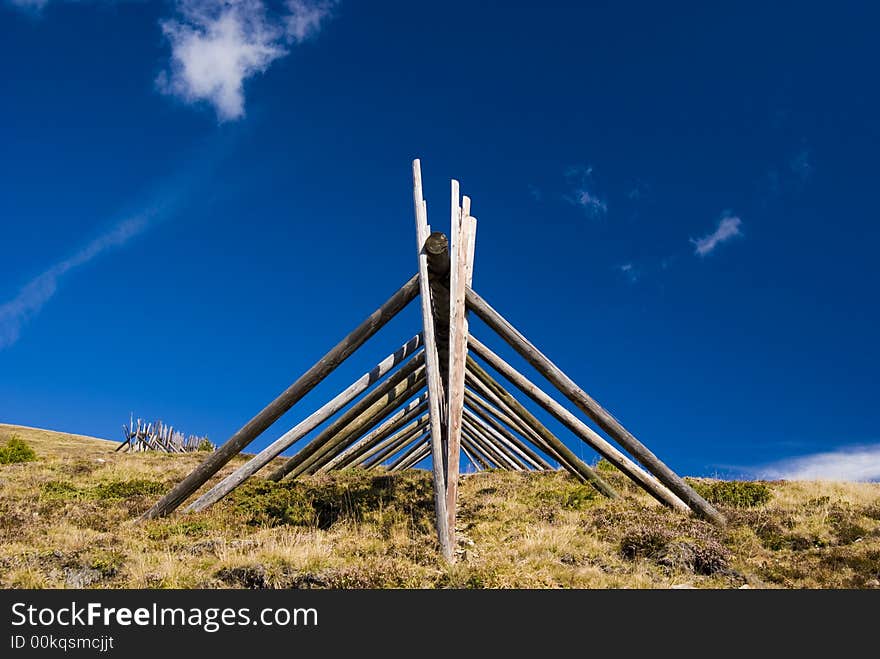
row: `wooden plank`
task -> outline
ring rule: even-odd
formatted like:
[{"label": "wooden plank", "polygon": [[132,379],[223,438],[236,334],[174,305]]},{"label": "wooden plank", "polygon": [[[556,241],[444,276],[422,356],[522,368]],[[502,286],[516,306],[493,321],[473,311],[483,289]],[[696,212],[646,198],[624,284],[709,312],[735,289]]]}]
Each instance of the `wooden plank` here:
[{"label": "wooden plank", "polygon": [[495,467],[501,469],[509,471],[517,471],[521,470],[509,459],[504,455],[498,451],[496,447],[481,436],[473,431],[468,424],[463,427],[463,435],[469,438],[472,443],[480,449],[487,458],[491,460]]},{"label": "wooden plank", "polygon": [[430,455],[430,447],[428,442],[424,441],[421,445],[416,444],[416,450],[412,451],[407,459],[401,462],[395,468],[389,468],[389,471],[401,471],[415,466],[419,462]]},{"label": "wooden plank", "polygon": [[427,217],[426,203],[423,197],[420,161],[416,158],[413,162],[413,193],[416,227],[418,262],[418,282],[421,301],[423,328],[423,337],[425,346],[429,408],[430,415],[436,526],[441,553],[448,562],[454,561],[453,548],[449,540],[448,520],[446,506],[446,488],[444,468],[443,426],[441,416],[442,387],[431,306],[430,287],[428,276],[427,256],[424,249],[425,243],[430,233]]},{"label": "wooden plank", "polygon": [[493,468],[493,464],[477,450],[466,435],[463,435],[462,440],[462,445],[469,453],[476,462],[480,469],[487,470]]},{"label": "wooden plank", "polygon": [[471,389],[466,389],[466,395],[498,419],[533,445],[551,459],[560,462],[559,456],[547,442],[537,433],[511,408],[500,398],[469,371],[466,375],[466,383]]},{"label": "wooden plank", "polygon": [[652,474],[698,515],[721,527],[727,523],[725,517],[710,504],[628,431],[617,420],[533,345],[530,341],[474,291],[469,288],[466,293],[467,305],[488,325],[574,404],[586,414],[603,430],[616,441]]},{"label": "wooden plank", "polygon": [[510,382],[564,425],[574,434],[590,446],[632,480],[663,504],[681,512],[690,512],[689,507],[669,490],[594,431],[583,423],[579,419],[501,358],[476,338],[472,336],[472,346],[476,354]]},{"label": "wooden plank", "polygon": [[187,507],[186,512],[195,512],[205,509],[228,494],[251,476],[292,445],[342,409],[391,370],[410,357],[421,346],[421,335],[417,334],[398,349],[381,361],[370,371],[364,374],[335,397],[281,436]]},{"label": "wooden plank", "polygon": [[408,438],[406,442],[397,447],[397,449],[380,460],[373,462],[370,466],[371,469],[379,466],[388,459],[392,459],[390,463],[386,467],[390,472],[395,471],[412,458],[424,448],[430,449],[428,437],[429,432],[423,432]]},{"label": "wooden plank", "polygon": [[494,431],[500,434],[510,443],[515,445],[519,451],[527,456],[528,461],[538,469],[545,470],[552,470],[555,468],[536,452],[525,442],[515,435],[514,432],[493,416],[489,411],[480,404],[478,397],[469,390],[466,390],[466,396],[467,408],[485,423],[492,427]]},{"label": "wooden plank", "polygon": [[581,460],[560,440],[551,432],[518,401],[488,374],[472,357],[468,356],[468,367],[471,372],[498,396],[520,417],[553,448],[563,466],[580,479],[589,483],[604,495],[613,498],[617,496],[613,488],[607,483],[592,469]]},{"label": "wooden plank", "polygon": [[332,438],[343,429],[354,419],[377,401],[383,401],[385,396],[408,377],[424,368],[424,354],[420,351],[403,364],[397,371],[393,372],[351,405],[328,425],[315,437],[295,454],[268,476],[269,480],[278,481],[317,452]]},{"label": "wooden plank", "polygon": [[453,179],[451,183],[450,296],[449,321],[449,360],[446,366],[448,370],[447,411],[446,502],[451,546],[455,547],[455,531],[462,419],[464,396],[465,361],[467,351],[467,328],[465,312],[465,292],[467,277],[467,235],[462,232],[462,210],[459,205],[459,182]]},{"label": "wooden plank", "polygon": [[349,356],[362,345],[417,296],[419,288],[419,278],[417,274],[408,281],[384,303],[267,406],[210,455],[183,480],[140,517],[141,521],[167,515],[173,511],[245,447],[292,407],[298,401],[308,393]]},{"label": "wooden plank", "polygon": [[508,446],[501,442],[494,436],[487,432],[482,428],[473,423],[469,417],[465,416],[463,420],[463,427],[469,431],[473,437],[478,437],[487,445],[491,447],[513,470],[520,471],[529,471],[528,466],[511,451]]},{"label": "wooden plank", "polygon": [[426,420],[420,420],[404,431],[400,432],[383,447],[368,459],[364,461],[364,467],[369,468],[377,466],[400,451],[404,447],[409,445],[415,438],[421,435],[427,434],[426,429],[429,429],[429,414]]},{"label": "wooden plank", "polygon": [[463,441],[462,444],[462,451],[468,460],[474,468],[475,471],[480,471],[483,467],[478,463],[476,459],[470,451]]},{"label": "wooden plank", "polygon": [[378,427],[363,437],[344,452],[319,469],[319,473],[339,468],[344,468],[365,452],[422,414],[427,410],[427,392],[401,408]]},{"label": "wooden plank", "polygon": [[344,450],[362,433],[368,431],[390,415],[403,403],[419,392],[425,386],[424,366],[420,366],[416,371],[397,384],[365,409],[361,409],[357,415],[342,427],[339,431],[332,434],[328,433],[324,442],[309,456],[294,466],[289,472],[289,478],[294,479],[304,474],[309,474]]},{"label": "wooden plank", "polygon": [[506,446],[524,463],[531,469],[542,470],[552,469],[548,464],[503,426],[495,421],[492,417],[477,409],[472,405],[467,405],[464,412],[465,417],[499,442]]}]

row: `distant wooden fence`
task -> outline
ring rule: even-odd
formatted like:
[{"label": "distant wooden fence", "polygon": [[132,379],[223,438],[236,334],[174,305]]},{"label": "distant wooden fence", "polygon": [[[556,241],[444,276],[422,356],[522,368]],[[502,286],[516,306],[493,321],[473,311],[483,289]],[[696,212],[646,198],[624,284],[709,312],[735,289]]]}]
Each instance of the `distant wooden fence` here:
[{"label": "distant wooden fence", "polygon": [[213,451],[215,447],[206,436],[186,435],[161,421],[147,422],[139,418],[135,422],[132,417],[129,424],[123,426],[124,441],[116,448],[116,452],[124,448],[129,451],[160,451],[170,453],[182,453],[200,451]]}]

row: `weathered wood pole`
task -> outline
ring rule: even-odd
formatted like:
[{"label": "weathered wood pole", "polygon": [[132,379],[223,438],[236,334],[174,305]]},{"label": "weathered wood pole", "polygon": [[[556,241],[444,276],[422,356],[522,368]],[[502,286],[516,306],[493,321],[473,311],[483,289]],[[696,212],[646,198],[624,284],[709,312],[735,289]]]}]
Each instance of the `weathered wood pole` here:
[{"label": "weathered wood pole", "polygon": [[[541,434],[536,433],[526,421],[519,416],[517,412],[469,371],[466,376],[466,382],[473,389],[479,392],[480,396],[474,390],[468,390],[468,395],[485,409],[490,411],[496,418],[518,433],[546,455],[561,465],[564,461],[554,448],[548,444]],[[500,390],[505,390],[496,380],[494,385]],[[486,377],[495,380],[489,374],[485,373]]]},{"label": "weathered wood pole", "polygon": [[504,443],[498,440],[498,438],[475,424],[470,417],[463,418],[463,427],[467,429],[473,436],[481,439],[494,450],[504,458],[504,460],[516,470],[521,471],[528,471],[530,466],[518,456]]},{"label": "weathered wood pole", "polygon": [[718,525],[726,525],[725,517],[719,512],[621,425],[619,421],[602,407],[544,355],[521,333],[472,289],[468,288],[466,295],[467,306],[474,312],[562,393],[592,419],[603,430],[607,433],[698,515]]},{"label": "weathered wood pole", "polygon": [[449,312],[449,334],[448,385],[446,393],[447,429],[446,499],[450,544],[455,547],[455,524],[456,520],[462,420],[464,400],[465,368],[468,329],[466,316],[465,297],[468,273],[467,259],[469,252],[470,228],[475,226],[475,220],[469,219],[470,199],[464,196],[462,202],[467,212],[459,204],[459,182],[453,179],[451,183],[451,235],[450,254],[451,258],[449,292],[450,303]]},{"label": "weathered wood pole", "polygon": [[382,386],[371,392],[349,408],[285,464],[270,475],[268,479],[276,481],[288,476],[293,479],[316,468],[325,461],[329,461],[340,451],[348,446],[346,440],[355,438],[358,433],[367,431],[419,391],[424,383],[424,365],[419,365],[415,370],[408,372],[399,371],[385,381]]},{"label": "weathered wood pole", "polygon": [[413,424],[404,431],[400,431],[391,441],[387,443],[367,459],[365,459],[364,466],[367,468],[377,466],[387,459],[391,457],[407,446],[417,437],[426,434],[425,430],[429,425],[429,416],[428,419]]},{"label": "weathered wood pole", "polygon": [[346,468],[361,455],[381,442],[414,419],[418,417],[427,410],[427,392],[422,395],[400,409],[379,426],[363,437],[356,443],[331,461],[320,468],[319,473],[336,469]]},{"label": "weathered wood pole", "polygon": [[[510,433],[501,432],[477,414],[471,406],[465,407],[465,418],[472,424],[479,428],[486,434],[493,438],[496,442],[506,446],[517,458],[521,462],[530,469],[543,470],[548,467],[532,457],[534,453],[530,450],[523,450],[521,441]],[[510,437],[513,437],[515,441],[511,441]]]},{"label": "weathered wood pole", "polygon": [[197,512],[205,509],[228,494],[277,456],[339,411],[392,369],[412,355],[421,346],[421,337],[419,333],[387,357],[331,400],[284,434],[200,497],[186,508],[186,512]]},{"label": "weathered wood pole", "polygon": [[401,467],[412,458],[426,448],[429,450],[429,445],[427,441],[428,435],[426,432],[411,438],[395,452],[388,456],[370,465],[370,468],[379,467],[384,460],[394,456],[397,452],[401,452],[387,467],[388,471],[395,471],[404,467]]},{"label": "weathered wood pole", "polygon": [[463,429],[464,434],[490,459],[500,468],[509,471],[520,471],[523,469],[502,452],[493,443],[474,431],[470,425],[464,424]]},{"label": "weathered wood pole", "polygon": [[212,453],[182,481],[141,516],[141,521],[163,516],[173,511],[245,447],[323,380],[331,372],[418,295],[419,279],[416,274],[384,303],[271,403],[240,429],[222,446]]},{"label": "weathered wood pole", "polygon": [[616,491],[592,469],[581,460],[560,440],[552,433],[508,392],[495,381],[472,357],[468,356],[468,367],[471,373],[491,390],[513,410],[521,418],[553,448],[563,466],[583,481],[588,482],[604,495],[612,498],[617,496]]},{"label": "weathered wood pole", "polygon": [[545,470],[552,470],[555,468],[536,452],[525,442],[518,437],[506,426],[492,415],[490,411],[482,406],[475,395],[468,390],[466,393],[466,399],[468,404],[468,408],[474,415],[493,428],[495,432],[501,434],[507,441],[516,446],[519,451],[527,456],[529,461],[537,468]]},{"label": "weathered wood pole", "polygon": [[643,470],[625,455],[586,425],[570,412],[478,340],[471,336],[473,351],[505,378],[564,425],[574,434],[590,446],[632,480],[663,504],[681,512],[690,512],[690,508],[673,493],[652,476]]},{"label": "weathered wood pole", "polygon": [[364,466],[366,462],[378,454],[399,441],[402,436],[411,434],[413,430],[420,426],[423,428],[429,424],[429,415],[425,414],[420,418],[381,440],[374,442],[371,447],[346,463],[343,468],[356,468]]},{"label": "weathered wood pole", "polygon": [[426,442],[419,445],[417,450],[413,451],[407,459],[399,464],[394,468],[389,471],[401,471],[412,467],[430,454],[430,445]]},{"label": "weathered wood pole", "polygon": [[464,434],[462,442],[464,448],[469,452],[468,454],[479,468],[483,470],[487,470],[493,468],[491,462],[481,454],[479,452]]},{"label": "weathered wood pole", "polygon": [[359,437],[370,431],[387,418],[406,401],[416,395],[423,389],[425,382],[424,369],[420,372],[412,375],[403,383],[389,393],[387,402],[379,401],[363,413],[335,436],[314,456],[298,470],[294,470],[291,474],[291,479],[303,474],[313,474],[321,467],[355,443]]},{"label": "weathered wood pole", "polygon": [[474,455],[470,451],[465,442],[463,437],[462,444],[462,451],[465,455],[468,460],[477,471],[483,470],[483,466],[479,463]]},{"label": "weathered wood pole", "polygon": [[431,425],[431,438],[435,508],[435,521],[441,553],[448,562],[454,562],[454,552],[450,539],[446,506],[446,486],[444,469],[443,424],[441,416],[441,401],[443,400],[441,372],[437,350],[434,319],[431,308],[431,296],[428,270],[427,255],[424,248],[430,231],[427,219],[426,203],[423,197],[420,161],[416,158],[413,162],[413,193],[416,229],[418,261],[418,283],[421,301],[423,328],[423,338],[425,343],[429,410]]}]

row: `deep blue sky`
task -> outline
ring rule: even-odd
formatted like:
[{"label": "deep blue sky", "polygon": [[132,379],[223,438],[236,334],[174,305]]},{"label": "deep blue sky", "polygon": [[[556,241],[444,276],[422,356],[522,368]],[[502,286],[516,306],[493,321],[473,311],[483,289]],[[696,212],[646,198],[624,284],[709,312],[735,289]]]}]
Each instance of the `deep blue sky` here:
[{"label": "deep blue sky", "polygon": [[[187,99],[156,77],[173,73],[171,39],[159,23],[182,18],[180,3],[55,2],[36,12],[0,1],[0,305],[6,304],[6,345],[0,348],[0,421],[119,439],[130,411],[223,442],[416,271],[410,162],[421,157],[431,225],[448,230],[449,177],[459,178],[479,221],[474,287],[668,464],[684,474],[752,473],[752,467],[822,452],[865,447],[878,466],[878,283],[877,153],[880,142],[878,10],[870,3],[603,3],[342,2],[305,38],[273,41],[288,51],[243,80],[243,112],[233,117],[215,102]],[[416,303],[250,448],[260,448],[417,331],[420,318]],[[31,311],[18,313],[23,286],[55,267],[58,288]],[[82,259],[75,256],[131,216],[145,218],[142,231]],[[696,241],[714,233],[725,219],[735,234],[699,255]],[[510,351],[475,319],[472,331],[514,361]],[[589,461],[595,454],[559,431]]]}]

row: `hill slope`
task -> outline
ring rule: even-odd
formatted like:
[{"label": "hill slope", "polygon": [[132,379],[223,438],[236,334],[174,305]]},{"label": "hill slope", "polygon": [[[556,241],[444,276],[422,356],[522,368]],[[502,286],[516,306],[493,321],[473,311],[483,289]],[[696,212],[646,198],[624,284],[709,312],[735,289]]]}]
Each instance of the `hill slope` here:
[{"label": "hill slope", "polygon": [[[429,587],[630,588],[707,587],[880,588],[880,484],[780,482],[742,486],[699,480],[696,486],[715,498],[731,522],[724,531],[665,509],[634,488],[611,465],[599,466],[624,496],[615,501],[606,500],[562,473],[529,474],[494,472],[464,475],[461,486],[459,563],[450,568],[437,559],[432,523],[431,481],[425,471],[396,474],[353,472],[280,485],[255,480],[206,512],[137,524],[131,521],[204,458],[198,454],[177,455],[113,453],[117,442],[16,426],[0,425],[0,446],[16,434],[36,452],[36,461],[0,466],[0,587],[172,587]],[[730,504],[758,503],[765,491],[770,500],[747,509]],[[222,477],[246,458],[238,457],[214,479]]]}]

